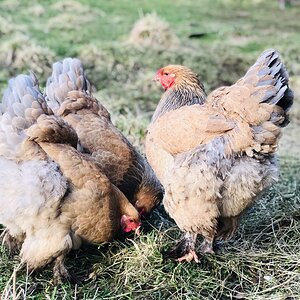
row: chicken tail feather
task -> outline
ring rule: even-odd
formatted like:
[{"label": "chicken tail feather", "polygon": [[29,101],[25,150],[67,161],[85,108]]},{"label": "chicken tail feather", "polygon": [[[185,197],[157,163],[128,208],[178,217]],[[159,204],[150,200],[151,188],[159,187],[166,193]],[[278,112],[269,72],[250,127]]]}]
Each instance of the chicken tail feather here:
[{"label": "chicken tail feather", "polygon": [[55,111],[59,109],[60,105],[64,102],[67,97],[68,93],[72,91],[77,91],[86,92],[90,94],[91,90],[91,86],[84,73],[84,69],[80,60],[75,58],[66,58],[62,61],[60,61],[53,64],[53,68],[52,75],[48,78],[46,86],[46,99],[50,107]]},{"label": "chicken tail feather", "polygon": [[293,103],[293,91],[289,87],[289,76],[285,66],[281,61],[280,57],[278,52],[273,49],[269,49],[262,53],[254,65],[250,68],[246,74],[242,79],[242,83],[243,82],[250,85],[254,85],[254,92],[259,98],[259,102],[263,103],[274,104],[278,105],[287,113]]},{"label": "chicken tail feather", "polygon": [[46,102],[39,88],[39,85],[37,79],[33,73],[29,75],[19,75],[16,77],[9,80],[7,89],[4,92],[2,102],[0,105],[0,154],[8,158],[13,159],[17,157],[21,144],[26,137],[25,130],[35,123],[39,116],[43,114],[52,114],[52,111],[48,107]]}]

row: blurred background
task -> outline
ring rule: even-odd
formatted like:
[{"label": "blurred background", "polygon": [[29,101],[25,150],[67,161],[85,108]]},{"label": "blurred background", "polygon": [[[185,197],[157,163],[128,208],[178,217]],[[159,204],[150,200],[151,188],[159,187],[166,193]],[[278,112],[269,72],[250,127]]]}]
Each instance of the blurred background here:
[{"label": "blurred background", "polygon": [[[300,206],[300,161],[299,157],[300,147],[299,131],[300,127],[300,0],[294,0],[131,0],[61,0],[0,0],[0,90],[2,94],[9,78],[23,72],[34,71],[43,87],[54,62],[68,56],[81,58],[93,87],[95,95],[112,113],[113,121],[136,146],[143,151],[143,141],[148,123],[162,93],[161,88],[152,80],[157,69],[168,64],[182,64],[188,66],[198,74],[208,92],[219,86],[232,84],[245,73],[261,52],[268,48],[274,48],[279,51],[291,77],[291,87],[295,92],[295,103],[291,111],[291,122],[284,132],[280,147],[282,179],[263,196],[263,200],[246,216],[235,240],[224,244],[225,254],[203,259],[200,267],[192,265],[175,265],[162,261],[161,250],[173,239],[160,230],[144,234],[138,242],[127,243],[115,242],[109,251],[85,250],[72,255],[69,264],[77,274],[81,272],[88,283],[74,287],[68,284],[58,289],[52,289],[48,281],[52,274],[49,270],[29,279],[23,275],[13,284],[12,271],[18,259],[10,260],[0,245],[0,290],[20,291],[22,300],[24,293],[35,299],[77,299],[117,299],[199,299],[200,295],[213,299],[299,299],[300,237],[299,217],[294,216]],[[178,235],[177,229],[173,227],[174,236]],[[27,280],[30,286],[27,292]]]},{"label": "blurred background", "polygon": [[[156,84],[151,81],[155,72],[159,67],[169,64],[183,64],[193,69],[200,76],[208,92],[217,87],[234,83],[266,48],[275,48],[280,52],[290,74],[293,88],[299,94],[300,82],[300,1],[253,0],[174,0],[120,0],[116,1],[82,0],[50,1],[4,0],[0,2],[0,89],[3,90],[9,78],[23,72],[34,71],[43,86],[50,73],[52,63],[67,56],[78,57],[82,60],[89,78],[99,99],[118,117],[116,121],[125,133],[139,144],[149,119],[161,95],[161,91]],[[299,121],[300,108],[297,102],[291,114]]]}]

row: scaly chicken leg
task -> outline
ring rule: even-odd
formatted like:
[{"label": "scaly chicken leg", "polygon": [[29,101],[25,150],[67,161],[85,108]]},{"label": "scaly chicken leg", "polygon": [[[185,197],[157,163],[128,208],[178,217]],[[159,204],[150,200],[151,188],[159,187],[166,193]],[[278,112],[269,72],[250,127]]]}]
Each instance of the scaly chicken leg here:
[{"label": "scaly chicken leg", "polygon": [[63,254],[61,255],[55,259],[55,261],[53,269],[53,275],[54,273],[53,280],[55,285],[61,284],[63,280],[70,280],[71,277],[67,269],[66,268],[64,263],[65,257],[66,254]]},{"label": "scaly chicken leg", "polygon": [[200,250],[202,254],[207,254],[205,253],[214,254],[213,247],[213,239],[214,241],[213,237],[211,238],[204,238],[204,239],[200,247]]},{"label": "scaly chicken leg", "polygon": [[[172,248],[168,251],[166,257],[175,259],[179,262],[181,262],[185,261],[190,262],[194,260],[198,264],[199,260],[197,253],[196,255],[195,246],[197,238],[197,234],[193,233],[187,232],[177,244]],[[204,239],[200,247],[200,251],[202,255],[209,253],[210,254],[214,254],[213,247],[213,236],[209,237],[204,237]]]},{"label": "scaly chicken leg", "polygon": [[237,230],[237,229],[239,225],[239,216],[234,216],[236,217],[220,217],[218,220],[218,228],[216,236],[216,240],[226,240],[231,239]]},{"label": "scaly chicken leg", "polygon": [[166,257],[175,259],[179,262],[185,261],[189,262],[193,260],[197,263],[199,262],[198,256],[197,255],[195,251],[195,245],[197,237],[197,234],[195,234],[187,232],[179,241],[175,246],[168,251]]}]

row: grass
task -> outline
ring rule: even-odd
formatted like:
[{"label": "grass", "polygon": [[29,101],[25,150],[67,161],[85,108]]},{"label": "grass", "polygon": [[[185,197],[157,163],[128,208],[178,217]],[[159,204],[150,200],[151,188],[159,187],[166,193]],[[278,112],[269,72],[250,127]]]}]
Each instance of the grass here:
[{"label": "grass", "polygon": [[[203,80],[208,91],[223,84],[230,84],[240,77],[263,49],[273,47],[280,51],[290,73],[296,96],[296,100],[291,116],[291,124],[284,132],[280,150],[282,174],[279,182],[271,187],[254,207],[247,212],[237,234],[234,239],[218,246],[217,255],[202,258],[199,265],[164,261],[161,253],[173,244],[180,234],[175,225],[159,207],[144,224],[144,231],[140,237],[121,238],[107,245],[87,246],[68,255],[67,266],[78,278],[80,283],[74,285],[67,283],[57,287],[53,286],[51,267],[27,277],[26,270],[20,266],[18,257],[9,258],[4,248],[0,246],[0,293],[3,299],[214,299],[300,299],[300,232],[300,187],[299,129],[300,119],[300,25],[298,18],[300,7],[296,5],[280,11],[277,1],[247,1],[219,0],[215,1],[169,0],[138,0],[98,1],[94,0],[38,1],[5,0],[0,2],[0,89],[4,88],[10,77],[30,69],[35,70],[43,86],[49,73],[53,62],[66,56],[76,56],[81,58],[98,97],[112,113],[115,123],[138,148],[142,150],[145,131],[152,113],[162,93],[151,80],[157,68],[170,63],[184,64],[193,68]],[[159,47],[136,47],[128,42],[131,29],[140,16],[153,12],[169,24],[169,28],[180,42],[172,48],[168,43]],[[201,38],[188,38],[193,34],[198,34]]]}]

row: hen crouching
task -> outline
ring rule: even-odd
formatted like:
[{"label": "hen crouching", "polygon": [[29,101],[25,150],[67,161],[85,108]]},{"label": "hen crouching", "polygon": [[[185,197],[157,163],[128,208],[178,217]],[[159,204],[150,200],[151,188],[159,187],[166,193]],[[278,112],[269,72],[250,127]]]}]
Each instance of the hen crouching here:
[{"label": "hen crouching", "polygon": [[263,190],[278,178],[279,168],[277,162],[276,152],[281,130],[288,122],[286,113],[292,104],[293,94],[288,85],[288,75],[276,51],[268,50],[261,55],[257,61],[237,83],[231,86],[217,89],[206,98],[203,87],[195,73],[183,66],[168,66],[158,70],[156,77],[166,90],[160,101],[149,126],[146,141],[146,153],[148,160],[165,188],[163,203],[166,210],[185,234],[183,239],[168,253],[180,261],[199,261],[195,250],[195,245],[198,234],[204,237],[201,249],[201,253],[213,253],[213,243],[215,239],[228,239],[236,232],[241,214],[256,200]]},{"label": "hen crouching", "polygon": [[64,265],[64,257],[70,250],[79,248],[83,240],[92,243],[99,243],[110,241],[116,234],[121,227],[127,232],[137,229],[140,225],[140,221],[138,212],[117,187],[113,185],[102,171],[99,165],[93,158],[79,153],[76,149],[78,138],[72,127],[66,123],[59,117],[53,115],[40,91],[35,77],[21,75],[9,81],[9,87],[5,92],[1,106],[0,127],[0,223],[6,227],[6,234],[4,240],[11,249],[15,245],[21,247],[21,261],[27,264],[29,270],[36,270],[42,268],[55,259],[54,274],[56,281],[60,281],[61,277],[68,278],[69,275]]}]

